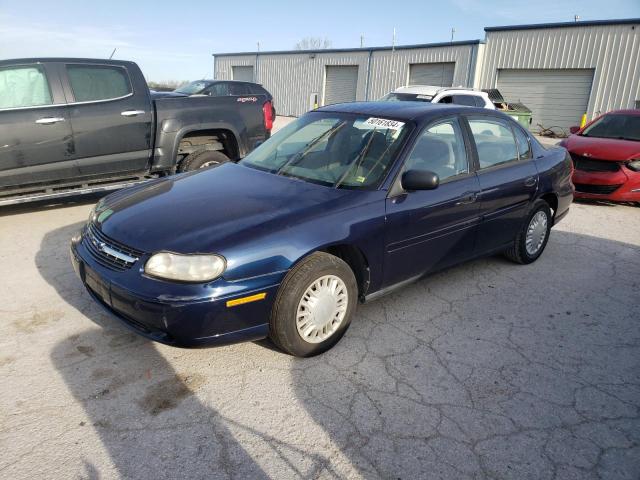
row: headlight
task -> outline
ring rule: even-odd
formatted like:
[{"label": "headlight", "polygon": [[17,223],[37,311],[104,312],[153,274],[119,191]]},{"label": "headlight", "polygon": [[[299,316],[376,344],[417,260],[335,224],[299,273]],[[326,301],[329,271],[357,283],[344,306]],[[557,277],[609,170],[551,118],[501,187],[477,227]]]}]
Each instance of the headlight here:
[{"label": "headlight", "polygon": [[223,257],[216,255],[204,255],[200,254],[188,255],[184,255],[165,252],[153,254],[146,263],[144,269],[145,273],[151,276],[172,280],[188,282],[204,282],[212,280],[220,276],[224,272],[226,263]]},{"label": "headlight", "polygon": [[632,170],[637,172],[640,171],[640,159],[635,159],[637,160],[633,160],[627,163],[627,167]]}]

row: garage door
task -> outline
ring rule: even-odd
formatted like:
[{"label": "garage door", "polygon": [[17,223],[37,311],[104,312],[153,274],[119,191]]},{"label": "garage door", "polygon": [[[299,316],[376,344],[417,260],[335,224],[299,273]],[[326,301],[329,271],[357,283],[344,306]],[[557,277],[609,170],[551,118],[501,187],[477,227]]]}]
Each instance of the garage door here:
[{"label": "garage door", "polygon": [[358,76],[358,66],[326,66],[326,72],[325,89],[324,104],[327,105],[338,103],[356,101],[356,95]]},{"label": "garage door", "polygon": [[232,66],[233,81],[234,80],[253,82],[254,81],[253,66]]},{"label": "garage door", "polygon": [[523,103],[532,110],[532,130],[536,131],[540,130],[539,124],[547,128],[559,127],[567,131],[570,126],[579,124],[581,117],[587,110],[593,77],[593,69],[504,69],[498,71],[497,87],[506,101]]},{"label": "garage door", "polygon": [[429,85],[434,86],[449,87],[453,85],[453,79],[455,67],[455,62],[450,62],[446,63],[429,63],[411,64],[409,72],[409,85]]}]

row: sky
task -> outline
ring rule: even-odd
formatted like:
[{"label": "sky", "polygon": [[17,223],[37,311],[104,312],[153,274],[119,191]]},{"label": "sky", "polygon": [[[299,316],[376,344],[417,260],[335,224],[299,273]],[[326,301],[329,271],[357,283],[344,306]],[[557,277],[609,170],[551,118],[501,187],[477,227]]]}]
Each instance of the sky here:
[{"label": "sky", "polygon": [[338,1],[272,0],[232,2],[204,1],[184,3],[176,1],[118,0],[96,1],[43,0],[15,1],[0,0],[0,59],[53,56],[108,58],[115,47],[114,58],[137,61],[149,81],[190,80],[213,77],[213,53],[255,51],[259,41],[261,50],[290,50],[304,37],[328,38],[333,48],[359,47],[363,35],[365,47],[391,45],[394,27],[397,45],[422,43],[445,42],[451,40],[451,29],[455,28],[454,40],[483,39],[486,26],[572,21],[577,14],[581,20],[640,18],[640,0],[527,0],[405,0],[397,3],[391,2],[342,0]]}]

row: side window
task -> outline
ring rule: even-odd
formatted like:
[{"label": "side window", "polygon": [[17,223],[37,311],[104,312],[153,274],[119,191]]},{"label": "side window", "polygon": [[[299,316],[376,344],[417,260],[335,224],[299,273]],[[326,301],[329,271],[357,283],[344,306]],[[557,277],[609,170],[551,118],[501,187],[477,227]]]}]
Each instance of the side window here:
[{"label": "side window", "polygon": [[515,133],[519,156],[519,160],[525,160],[531,158],[531,148],[529,140],[527,135],[518,127],[514,127],[513,129]]},{"label": "side window", "polygon": [[217,97],[222,96],[228,96],[229,94],[228,84],[223,82],[219,83],[216,83],[207,88],[204,93],[208,95]]},{"label": "side window", "polygon": [[19,66],[0,68],[0,109],[18,108],[39,106],[52,104],[52,99],[48,83],[43,68],[38,65],[23,65]]},{"label": "side window", "polygon": [[246,84],[242,83],[230,83],[229,86],[230,95],[247,95],[251,94],[250,90]]},{"label": "side window", "polygon": [[81,102],[113,99],[125,96],[131,93],[132,91],[128,76],[124,68],[111,66],[95,65],[67,65],[66,69],[76,102]]},{"label": "side window", "polygon": [[453,103],[453,97],[450,95],[448,95],[443,97],[436,103],[442,103],[449,104]]},{"label": "side window", "polygon": [[417,141],[405,164],[405,170],[411,169],[432,171],[438,175],[441,182],[449,178],[469,171],[467,158],[462,133],[458,119],[449,119],[431,126],[424,130]]},{"label": "side window", "polygon": [[472,106],[476,106],[475,96],[471,95],[454,95],[453,98],[453,103],[460,105]]},{"label": "side window", "polygon": [[486,106],[486,104],[484,98],[479,96],[474,96],[476,106],[478,107],[485,108]]},{"label": "side window", "polygon": [[513,161],[518,158],[518,153],[515,140],[512,131],[510,127],[498,119],[482,118],[469,118],[469,124],[473,135],[477,150],[480,167],[481,169],[490,167]]}]

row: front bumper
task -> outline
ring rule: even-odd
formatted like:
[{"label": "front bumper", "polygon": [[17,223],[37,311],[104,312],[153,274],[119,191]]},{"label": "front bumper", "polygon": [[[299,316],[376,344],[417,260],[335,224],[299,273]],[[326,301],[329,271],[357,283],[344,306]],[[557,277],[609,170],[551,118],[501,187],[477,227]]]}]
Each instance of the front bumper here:
[{"label": "front bumper", "polygon": [[[142,275],[139,265],[134,265],[128,272],[118,272],[111,270],[96,262],[88,251],[82,240],[78,238],[72,241],[70,250],[73,267],[89,293],[94,299],[128,328],[154,341],[180,347],[198,347],[229,344],[265,338],[268,334],[269,317],[278,288],[284,273],[279,273],[236,282],[228,282],[221,278],[207,285],[195,284],[180,284],[148,278]],[[227,307],[227,301],[263,292],[267,295],[263,300]]]},{"label": "front bumper", "polygon": [[620,170],[613,172],[588,172],[580,170],[574,170],[572,181],[576,186],[575,198],[598,199],[623,202],[628,201],[640,201],[640,172],[636,172],[630,169],[625,166],[621,166]]}]

